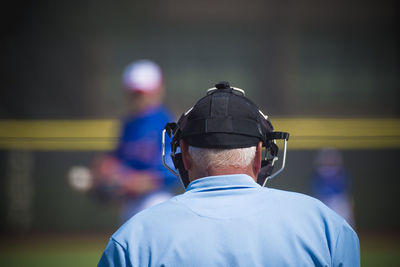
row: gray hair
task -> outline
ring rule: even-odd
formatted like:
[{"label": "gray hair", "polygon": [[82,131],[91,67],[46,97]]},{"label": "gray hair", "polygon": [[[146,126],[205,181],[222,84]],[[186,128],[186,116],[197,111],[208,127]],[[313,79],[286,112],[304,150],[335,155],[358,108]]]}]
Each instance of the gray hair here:
[{"label": "gray hair", "polygon": [[189,154],[193,160],[194,164],[200,168],[204,170],[208,170],[210,166],[219,167],[233,167],[244,168],[250,165],[253,160],[254,160],[256,151],[256,146],[244,148],[230,149],[221,149],[201,148],[189,146]]}]

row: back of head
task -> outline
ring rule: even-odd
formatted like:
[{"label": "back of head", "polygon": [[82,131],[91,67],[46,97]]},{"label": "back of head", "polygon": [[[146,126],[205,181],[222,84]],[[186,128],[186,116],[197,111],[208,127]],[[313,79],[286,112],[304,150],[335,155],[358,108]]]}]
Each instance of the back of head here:
[{"label": "back of head", "polygon": [[224,149],[206,148],[201,148],[189,146],[189,153],[193,160],[194,164],[196,164],[196,168],[205,170],[207,173],[207,175],[210,175],[209,169],[221,169],[225,168],[244,169],[250,165],[254,159],[256,151],[256,146],[245,148]]},{"label": "back of head", "polygon": [[[172,157],[175,167],[179,170],[180,176],[185,186],[189,183],[188,176],[183,166],[180,153],[175,153],[179,145],[179,141],[182,140],[189,146],[193,156],[198,157],[195,164],[205,164],[204,168],[211,165],[216,166],[223,164],[226,166],[243,166],[252,161],[255,155],[254,150],[256,145],[261,142],[266,151],[273,156],[270,158],[265,157],[262,163],[264,167],[272,167],[265,170],[259,178],[261,184],[270,173],[271,173],[273,164],[278,152],[278,148],[275,143],[275,139],[288,139],[289,134],[280,132],[274,132],[272,125],[267,116],[265,116],[253,102],[246,98],[242,89],[231,87],[228,82],[219,82],[215,88],[211,88],[207,91],[207,95],[199,100],[193,107],[183,114],[177,123],[173,123],[167,124],[166,129],[169,135],[173,134],[173,139],[171,143]],[[168,170],[173,170],[167,166]]]}]

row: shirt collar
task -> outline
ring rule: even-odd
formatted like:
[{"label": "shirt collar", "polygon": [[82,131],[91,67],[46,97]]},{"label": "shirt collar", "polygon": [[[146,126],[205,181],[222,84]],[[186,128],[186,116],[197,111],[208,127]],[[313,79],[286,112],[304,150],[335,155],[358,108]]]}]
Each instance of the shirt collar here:
[{"label": "shirt collar", "polygon": [[244,174],[234,174],[232,175],[228,175],[210,176],[198,179],[191,182],[187,188],[186,191],[196,192],[201,191],[216,190],[221,189],[244,188],[251,188],[262,187],[254,181],[252,177]]}]

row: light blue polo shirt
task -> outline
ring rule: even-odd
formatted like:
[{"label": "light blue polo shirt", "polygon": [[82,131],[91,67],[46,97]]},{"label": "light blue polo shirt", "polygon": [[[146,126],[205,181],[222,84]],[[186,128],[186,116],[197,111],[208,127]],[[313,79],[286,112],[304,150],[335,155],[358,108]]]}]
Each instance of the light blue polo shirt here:
[{"label": "light blue polo shirt", "polygon": [[98,266],[262,266],[360,266],[359,240],[352,228],[338,215],[319,201],[306,195],[262,187],[255,183],[248,175],[226,175],[201,178],[192,182],[185,193],[141,212],[129,220],[111,237]]}]

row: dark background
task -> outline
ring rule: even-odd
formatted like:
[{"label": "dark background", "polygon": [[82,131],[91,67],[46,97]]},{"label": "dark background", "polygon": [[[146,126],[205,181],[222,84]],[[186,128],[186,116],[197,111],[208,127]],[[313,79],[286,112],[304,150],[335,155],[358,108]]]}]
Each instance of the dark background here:
[{"label": "dark background", "polygon": [[[189,2],[176,0],[142,1],[43,1],[5,1],[0,12],[2,32],[1,59],[0,119],[76,119],[119,118],[126,110],[126,99],[120,85],[121,73],[125,65],[136,59],[148,58],[157,61],[163,67],[167,90],[166,103],[177,116],[188,108],[219,80],[228,80],[234,86],[246,89],[247,95],[255,101],[265,113],[273,117],[400,118],[398,12],[396,1],[254,1],[234,0]],[[91,196],[74,191],[68,184],[66,176],[71,166],[78,165],[89,166],[97,151],[25,151],[1,149],[0,154],[0,216],[2,232],[20,232],[107,231],[118,226],[117,206],[101,204]],[[366,231],[398,231],[400,226],[397,203],[399,148],[367,150],[346,149],[342,151],[345,164],[352,178],[357,228]],[[15,157],[25,163],[32,179],[31,192],[32,200],[29,218],[25,225],[15,225],[9,217],[9,188],[10,158]],[[289,150],[286,170],[271,182],[270,186],[309,194],[309,182],[315,150]]]}]

